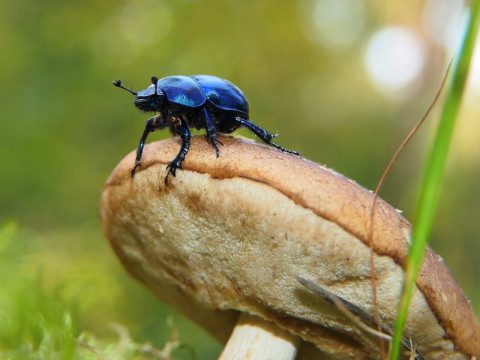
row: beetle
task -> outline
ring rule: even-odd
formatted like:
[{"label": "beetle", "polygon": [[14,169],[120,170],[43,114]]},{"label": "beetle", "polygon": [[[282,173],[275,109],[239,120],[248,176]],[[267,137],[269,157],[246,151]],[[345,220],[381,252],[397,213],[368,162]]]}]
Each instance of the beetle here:
[{"label": "beetle", "polygon": [[148,119],[137,149],[135,164],[131,172],[133,178],[137,168],[141,167],[141,160],[146,139],[151,132],[169,127],[172,135],[180,135],[182,142],[181,148],[178,154],[167,166],[166,185],[170,172],[174,177],[177,169],[182,167],[183,162],[189,150],[191,137],[190,128],[200,129],[205,128],[207,139],[215,150],[218,158],[220,153],[218,144],[224,145],[217,139],[218,133],[230,133],[240,127],[244,127],[250,130],[266,143],[282,151],[293,154],[298,155],[298,152],[287,149],[271,141],[279,134],[274,135],[249,121],[249,104],[242,91],[230,81],[210,75],[195,75],[191,76],[175,75],[159,79],[155,77],[151,78],[151,85],[146,89],[136,92],[123,86],[121,80],[113,80],[113,85],[123,89],[135,95],[134,104],[140,110],[146,112],[157,112],[160,113]]}]

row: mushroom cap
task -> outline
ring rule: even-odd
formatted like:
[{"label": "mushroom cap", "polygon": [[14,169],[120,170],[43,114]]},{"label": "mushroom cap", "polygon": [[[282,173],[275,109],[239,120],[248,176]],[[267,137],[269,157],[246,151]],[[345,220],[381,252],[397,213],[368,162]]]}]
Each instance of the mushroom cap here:
[{"label": "mushroom cap", "polygon": [[[134,164],[135,152],[130,153],[117,166],[107,181],[101,198],[101,213],[104,232],[126,269],[159,297],[197,323],[221,341],[227,340],[241,311],[257,315],[298,336],[303,340],[305,358],[329,355],[337,359],[379,358],[378,339],[366,334],[332,304],[310,292],[297,281],[299,277],[317,284],[368,313],[373,314],[369,246],[370,216],[373,194],[339,173],[295,155],[287,154],[253,142],[233,137],[219,137],[222,144],[219,159],[204,137],[193,137],[190,151],[180,171],[165,184],[166,166],[179,152],[180,138],[173,138],[149,144],[145,147],[141,168],[132,179],[130,172]],[[427,359],[480,357],[480,326],[468,301],[440,257],[427,247],[410,306],[405,333]],[[402,267],[408,250],[411,226],[393,207],[379,198],[374,216],[373,241],[378,308],[383,325],[393,328],[404,272]]]}]

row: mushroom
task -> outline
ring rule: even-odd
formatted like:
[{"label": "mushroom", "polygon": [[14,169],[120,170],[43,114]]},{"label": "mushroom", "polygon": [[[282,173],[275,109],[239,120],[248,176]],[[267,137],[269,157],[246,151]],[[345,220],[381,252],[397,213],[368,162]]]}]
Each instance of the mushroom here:
[{"label": "mushroom", "polygon": [[[145,149],[141,168],[132,179],[130,173],[135,157],[133,151],[119,163],[107,181],[101,198],[101,213],[104,232],[117,255],[130,274],[143,283],[159,297],[205,329],[221,342],[229,342],[220,359],[255,359],[254,351],[280,347],[282,356],[263,354],[261,358],[282,359],[313,359],[317,358],[356,359],[380,358],[379,340],[367,332],[328,299],[310,289],[318,287],[364,314],[373,314],[369,242],[370,216],[373,194],[339,173],[297,156],[287,154],[237,137],[221,137],[222,146],[219,158],[204,137],[194,137],[182,169],[165,185],[166,166],[178,151],[180,144],[178,137],[149,144]],[[428,248],[416,284],[404,334],[425,359],[466,359],[480,355],[480,326],[468,301],[440,257]],[[395,208],[378,199],[373,222],[373,245],[377,291],[377,305],[383,328],[393,328],[404,274],[403,268],[410,240],[411,226]]]}]

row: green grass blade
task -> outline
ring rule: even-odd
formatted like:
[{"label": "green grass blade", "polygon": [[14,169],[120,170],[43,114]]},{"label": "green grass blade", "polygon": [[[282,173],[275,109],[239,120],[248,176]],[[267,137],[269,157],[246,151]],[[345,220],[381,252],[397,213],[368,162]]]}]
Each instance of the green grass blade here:
[{"label": "green grass blade", "polygon": [[480,17],[480,0],[475,0],[470,2],[466,32],[452,73],[452,77],[447,91],[440,121],[434,141],[425,164],[417,205],[416,219],[413,229],[413,242],[405,266],[406,278],[400,303],[390,355],[391,360],[397,359],[400,353],[403,331],[408,313],[408,309],[415,285],[415,279],[423,258],[424,251],[430,234],[443,177],[448,152],[466,81],[478,30]]}]

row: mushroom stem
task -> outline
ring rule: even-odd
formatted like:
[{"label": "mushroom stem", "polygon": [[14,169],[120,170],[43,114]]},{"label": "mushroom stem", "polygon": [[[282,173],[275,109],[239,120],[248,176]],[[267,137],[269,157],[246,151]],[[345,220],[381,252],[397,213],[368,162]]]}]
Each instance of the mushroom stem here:
[{"label": "mushroom stem", "polygon": [[288,360],[295,359],[300,339],[292,334],[277,327],[274,323],[266,321],[259,317],[242,313],[222,353],[218,360],[261,360],[269,359],[274,360]]}]

